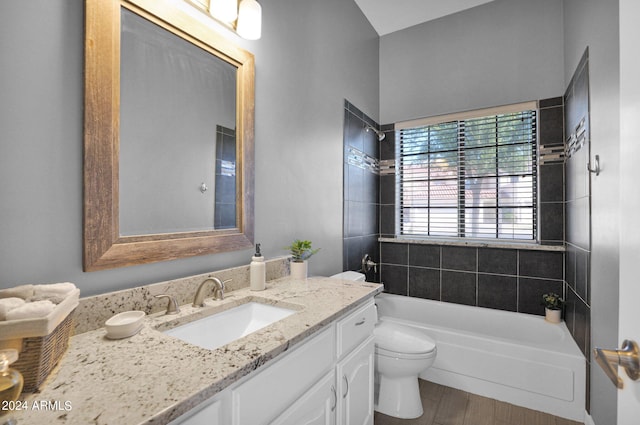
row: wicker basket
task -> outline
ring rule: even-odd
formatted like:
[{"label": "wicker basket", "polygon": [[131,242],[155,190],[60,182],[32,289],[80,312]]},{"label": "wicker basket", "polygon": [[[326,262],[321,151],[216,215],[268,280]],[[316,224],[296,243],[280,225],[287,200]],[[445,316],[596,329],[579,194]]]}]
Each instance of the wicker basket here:
[{"label": "wicker basket", "polygon": [[37,390],[63,356],[68,347],[70,337],[74,329],[73,318],[75,310],[79,303],[79,290],[76,288],[46,316],[29,319],[23,319],[4,321],[0,321],[0,349],[16,349],[19,353],[19,359],[11,365],[22,374],[24,379],[23,392],[33,392]]},{"label": "wicker basket", "polygon": [[73,329],[73,320],[74,310],[48,335],[40,337],[31,337],[22,339],[22,349],[16,362],[12,364],[12,368],[16,369],[23,375],[24,381],[23,392],[35,392],[57,364],[67,350],[71,333]]}]

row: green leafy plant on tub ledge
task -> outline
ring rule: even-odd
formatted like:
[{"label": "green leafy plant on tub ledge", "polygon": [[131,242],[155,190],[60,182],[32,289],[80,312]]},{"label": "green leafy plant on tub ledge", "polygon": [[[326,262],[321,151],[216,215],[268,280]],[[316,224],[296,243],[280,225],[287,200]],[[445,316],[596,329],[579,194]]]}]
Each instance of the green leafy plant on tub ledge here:
[{"label": "green leafy plant on tub ledge", "polygon": [[546,309],[553,310],[561,310],[564,303],[564,300],[558,294],[554,293],[547,293],[542,295],[542,304]]}]

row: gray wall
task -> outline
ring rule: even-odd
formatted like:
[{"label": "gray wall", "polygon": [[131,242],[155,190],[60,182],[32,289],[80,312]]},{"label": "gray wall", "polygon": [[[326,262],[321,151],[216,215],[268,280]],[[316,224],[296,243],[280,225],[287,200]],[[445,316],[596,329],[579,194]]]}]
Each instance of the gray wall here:
[{"label": "gray wall", "polygon": [[389,123],[416,118],[558,96],[563,93],[562,0],[497,0],[478,7],[381,37],[380,48],[380,123]]},{"label": "gray wall", "polygon": [[[591,346],[618,347],[621,341],[617,341],[619,254],[618,242],[619,229],[617,216],[619,207],[619,197],[618,184],[621,177],[618,172],[619,158],[619,97],[618,0],[564,0],[565,85],[569,83],[585,48],[589,46],[590,113],[591,137],[591,155],[600,154],[602,173],[591,178],[591,294]],[[591,415],[597,425],[616,424],[617,392],[595,361],[591,361]]]},{"label": "gray wall", "polygon": [[322,250],[310,260],[310,275],[328,275],[342,271],[343,136],[344,100],[348,99],[376,120],[378,116],[378,54],[379,38],[353,0],[280,0],[275,2],[263,2],[263,37],[253,50],[256,55],[257,90],[256,109],[256,239],[263,244],[267,257],[272,251],[280,252],[296,238],[309,239]]},{"label": "gray wall", "polygon": [[[249,250],[92,273],[82,273],[82,147],[83,89],[83,0],[43,0],[33,1],[7,0],[0,2],[0,51],[4,60],[0,69],[0,265],[0,287],[10,287],[18,284],[71,281],[79,286],[83,296],[111,291],[248,263],[253,252]],[[353,1],[275,0],[263,3],[263,37],[260,41],[250,42],[231,37],[256,55],[256,241],[261,243],[266,257],[287,254],[284,248],[295,238],[306,238],[322,249],[311,261],[311,274],[327,274],[342,271],[342,147],[344,99],[349,98],[372,117],[378,117],[378,36]]]}]

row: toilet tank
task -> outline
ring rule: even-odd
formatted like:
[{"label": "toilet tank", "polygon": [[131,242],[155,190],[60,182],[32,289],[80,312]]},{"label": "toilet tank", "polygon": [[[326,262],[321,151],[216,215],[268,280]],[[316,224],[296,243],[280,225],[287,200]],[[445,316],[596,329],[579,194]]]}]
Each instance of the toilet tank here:
[{"label": "toilet tank", "polygon": [[363,274],[358,272],[352,271],[344,271],[346,272],[339,273],[331,276],[331,278],[347,280],[352,281],[363,281],[364,283],[366,276]]}]

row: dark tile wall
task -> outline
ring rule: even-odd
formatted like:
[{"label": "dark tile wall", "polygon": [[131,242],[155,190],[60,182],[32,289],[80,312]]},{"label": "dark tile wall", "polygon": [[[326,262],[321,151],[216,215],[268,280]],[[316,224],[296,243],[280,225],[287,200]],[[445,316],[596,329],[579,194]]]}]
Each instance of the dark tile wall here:
[{"label": "dark tile wall", "polygon": [[538,215],[539,233],[538,237],[541,243],[547,245],[563,245],[565,238],[565,216],[564,191],[565,183],[564,176],[565,172],[564,159],[564,135],[563,131],[564,113],[563,97],[558,97],[539,101],[539,124],[538,128],[540,149],[540,161],[538,170],[539,174],[539,210]]},{"label": "dark tile wall", "polygon": [[[590,176],[585,166],[590,156],[589,89],[588,49],[584,54],[568,87],[564,97],[565,107],[565,126],[564,139],[574,143],[567,143],[566,174],[566,254],[565,277],[566,284],[565,293],[566,298],[565,321],[574,339],[586,357],[587,387],[590,388],[591,314],[591,305],[590,255],[591,251],[590,218]],[[590,398],[587,391],[587,411],[590,410]]]},{"label": "dark tile wall", "polygon": [[[365,131],[367,124],[379,129],[378,124],[349,102],[345,100],[344,117],[344,132],[343,139],[344,143],[343,204],[343,270],[360,270],[362,257],[368,253],[374,262],[378,262],[379,256],[379,168],[378,162],[380,145],[374,132]],[[368,281],[379,281],[379,275],[372,270],[367,276]]]},{"label": "dark tile wall", "polygon": [[544,307],[539,304],[543,293],[552,291],[558,293],[563,292],[564,258],[564,251],[548,251],[474,247],[464,247],[441,245],[383,242],[381,246],[381,257],[383,261],[380,280],[384,283],[386,292],[402,295],[531,314],[544,315]]},{"label": "dark tile wall", "polygon": [[396,154],[395,149],[395,132],[393,123],[381,126],[381,130],[386,134],[385,143],[380,145],[380,159],[383,171],[380,176],[380,233],[382,237],[393,237],[395,234],[395,205],[396,201],[395,184],[395,158]]},{"label": "dark tile wall", "polygon": [[218,125],[217,124],[216,137],[215,201],[214,225],[216,229],[220,229],[233,228],[237,227],[236,218],[236,141],[235,130]]}]

